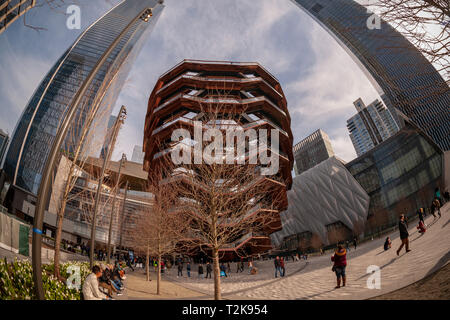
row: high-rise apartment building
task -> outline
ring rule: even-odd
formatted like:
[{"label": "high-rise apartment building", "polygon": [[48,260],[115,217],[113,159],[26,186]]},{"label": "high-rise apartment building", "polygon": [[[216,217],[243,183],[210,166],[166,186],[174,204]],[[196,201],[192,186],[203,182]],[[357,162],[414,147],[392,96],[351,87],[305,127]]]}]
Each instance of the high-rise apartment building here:
[{"label": "high-rise apartment building", "polygon": [[323,130],[319,129],[295,145],[293,149],[294,151],[295,167],[294,165],[295,174],[298,175],[335,155],[332,148],[330,140],[327,134]]},{"label": "high-rise apartment building", "polygon": [[366,106],[360,97],[354,104],[358,113],[347,121],[347,127],[350,133],[350,137],[358,156],[360,156],[399,131],[399,127],[388,109],[383,104],[381,101],[377,100]]},{"label": "high-rise apartment building", "polygon": [[390,25],[381,19],[379,28],[369,28],[367,23],[373,20],[373,13],[368,11],[366,7],[352,0],[291,0],[305,11],[327,31],[329,32],[363,70],[379,93],[385,104],[399,124],[403,125],[402,117],[398,117],[395,110],[399,110],[430,136],[443,150],[450,150],[450,113],[448,112],[450,104],[450,88],[432,65],[414,45]]},{"label": "high-rise apartment building", "polygon": [[37,0],[0,0],[0,34],[5,31],[8,26],[15,21],[22,15],[35,6]]},{"label": "high-rise apartment building", "polygon": [[142,150],[142,146],[139,146],[138,145],[134,146],[134,147],[131,161],[134,162],[138,163],[142,163],[143,165],[145,155],[143,151]]},{"label": "high-rise apartment building", "polygon": [[[94,120],[104,124],[99,126],[105,128],[111,112],[105,112],[106,108],[113,105],[130,69],[131,65],[148,33],[152,29],[164,6],[157,0],[124,0],[100,18],[82,33],[75,42],[56,63],[45,77],[29,101],[16,127],[7,155],[4,167],[6,173],[12,181],[13,185],[33,195],[37,194],[45,164],[61,121],[69,106],[83,86],[87,86],[80,103],[77,107],[78,112],[74,127],[83,124],[87,110],[100,110],[96,113],[104,118]],[[70,143],[74,146],[79,136],[75,135]],[[101,59],[106,52],[110,52],[106,60]],[[93,79],[89,82],[89,75],[94,69]]]}]

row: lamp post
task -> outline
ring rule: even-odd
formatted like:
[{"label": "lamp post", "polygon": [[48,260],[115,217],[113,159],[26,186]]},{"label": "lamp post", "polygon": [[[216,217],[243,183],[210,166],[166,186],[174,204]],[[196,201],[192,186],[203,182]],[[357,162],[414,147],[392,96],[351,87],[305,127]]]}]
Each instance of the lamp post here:
[{"label": "lamp post", "polygon": [[95,233],[96,229],[96,222],[101,196],[102,188],[106,167],[112,154],[119,130],[124,121],[126,117],[126,109],[123,105],[120,110],[116,120],[114,124],[112,135],[108,145],[106,154],[103,160],[103,163],[98,181],[97,192],[95,197],[95,201],[93,214],[91,228],[90,256],[90,267],[92,268],[94,264]]},{"label": "lamp post", "polygon": [[111,213],[109,227],[108,239],[107,254],[107,261],[108,265],[110,263],[111,247],[112,227],[114,216],[114,211],[117,194],[119,190],[119,186],[121,170],[123,163],[128,160],[127,159],[125,154],[122,154],[122,157],[119,165],[118,176],[115,187],[115,192],[113,200],[111,209]]}]

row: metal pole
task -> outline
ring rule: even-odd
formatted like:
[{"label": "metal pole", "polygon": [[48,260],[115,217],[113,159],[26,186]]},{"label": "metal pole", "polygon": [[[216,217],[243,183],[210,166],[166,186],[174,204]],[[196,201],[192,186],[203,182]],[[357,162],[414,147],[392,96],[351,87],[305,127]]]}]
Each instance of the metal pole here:
[{"label": "metal pole", "polygon": [[120,239],[119,244],[120,242],[120,247],[122,247],[122,241],[123,237],[122,236],[123,232],[123,228],[125,212],[125,204],[127,196],[128,186],[129,183],[128,180],[126,181],[125,192],[122,207],[121,218],[120,235]]},{"label": "metal pole", "polygon": [[122,158],[120,162],[118,173],[118,176],[115,187],[115,192],[113,200],[111,209],[111,213],[109,227],[108,239],[107,254],[107,262],[109,265],[110,261],[111,247],[112,227],[114,215],[115,201],[116,203],[117,194],[119,190],[119,186],[121,170],[123,164],[126,160],[126,158],[125,154],[122,154]]},{"label": "metal pole", "polygon": [[114,129],[112,134],[111,141],[109,141],[109,145],[107,147],[107,151],[103,163],[98,181],[97,192],[95,196],[94,212],[93,213],[91,226],[90,259],[90,267],[92,268],[94,264],[94,256],[95,240],[96,222],[99,205],[101,197],[102,187],[107,164],[108,164],[115,143],[120,126],[123,122],[126,114],[126,109],[123,105],[120,110],[114,125]]},{"label": "metal pole", "polygon": [[53,168],[61,146],[67,134],[68,129],[72,123],[78,108],[77,108],[86,91],[92,82],[95,76],[114,49],[126,33],[127,33],[137,20],[142,19],[143,15],[151,9],[145,9],[135,17],[119,35],[103,54],[82,85],[74,97],[70,105],[68,106],[66,116],[63,118],[54,140],[44,168],[41,182],[39,187],[33,226],[32,253],[33,278],[35,295],[38,300],[45,300],[45,293],[43,288],[42,277],[41,251],[42,241],[42,229],[45,210],[50,194],[50,190],[53,173]]}]

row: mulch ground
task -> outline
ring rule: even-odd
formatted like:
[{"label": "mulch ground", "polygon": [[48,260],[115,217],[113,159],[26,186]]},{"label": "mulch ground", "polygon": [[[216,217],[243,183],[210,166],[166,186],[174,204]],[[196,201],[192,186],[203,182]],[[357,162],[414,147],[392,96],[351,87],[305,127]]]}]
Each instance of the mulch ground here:
[{"label": "mulch ground", "polygon": [[370,299],[371,300],[450,300],[450,262],[448,264],[436,272],[415,283],[403,288],[377,297]]}]

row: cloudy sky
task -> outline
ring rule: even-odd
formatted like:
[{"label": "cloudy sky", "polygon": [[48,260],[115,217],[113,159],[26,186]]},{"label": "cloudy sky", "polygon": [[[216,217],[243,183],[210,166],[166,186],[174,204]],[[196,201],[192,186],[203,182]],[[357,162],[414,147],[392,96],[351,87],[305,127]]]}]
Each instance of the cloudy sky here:
[{"label": "cloudy sky", "polygon": [[[379,97],[363,73],[338,44],[305,13],[288,0],[166,0],[163,13],[134,64],[127,81],[120,95],[113,113],[117,113],[121,105],[126,105],[129,112],[126,122],[120,133],[113,157],[116,161],[124,151],[130,160],[134,145],[142,145],[144,121],[148,98],[159,75],[184,59],[196,59],[259,62],[279,80],[287,97],[295,144],[320,127],[330,136],[335,153],[346,161],[352,160],[356,155],[346,128],[346,120],[356,113],[352,102],[361,96],[367,104]],[[26,15],[26,23],[46,30],[39,31],[25,26],[23,19],[18,20],[0,36],[0,127],[11,134],[28,100],[42,79],[54,63],[73,42],[79,34],[119,0],[76,0],[81,9],[81,30],[67,30],[65,11],[70,2],[66,1],[59,9],[51,10],[47,7],[35,8]]]}]

